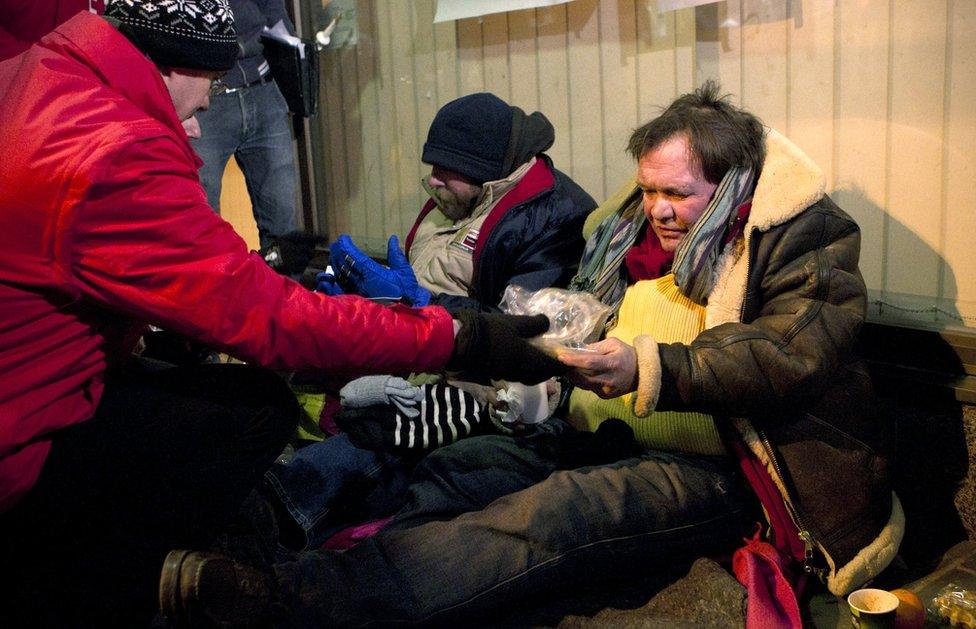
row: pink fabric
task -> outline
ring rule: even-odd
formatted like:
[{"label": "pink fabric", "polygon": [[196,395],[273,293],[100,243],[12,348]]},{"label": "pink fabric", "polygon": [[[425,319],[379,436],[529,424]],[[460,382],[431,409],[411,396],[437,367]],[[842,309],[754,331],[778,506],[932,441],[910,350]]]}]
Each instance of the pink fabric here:
[{"label": "pink fabric", "polygon": [[794,577],[790,565],[797,565],[805,559],[805,547],[796,525],[788,512],[782,496],[765,466],[741,442],[733,441],[731,445],[744,475],[766,511],[769,522],[769,534],[772,544],[761,541],[761,527],[751,540],[746,540],[746,545],[733,554],[733,570],[737,578],[748,590],[747,629],[759,629],[767,627],[802,627],[796,593],[801,590],[805,579]]},{"label": "pink fabric", "polygon": [[798,562],[803,562],[805,555],[805,546],[799,535],[799,531],[789,513],[778,488],[764,465],[740,442],[734,442],[732,446],[744,475],[766,512],[770,526],[770,533],[773,545],[787,557],[791,557]]},{"label": "pink fabric", "polygon": [[322,410],[320,414],[318,423],[320,428],[326,435],[335,436],[341,432],[335,421],[335,414],[342,409],[338,395],[326,394]]},{"label": "pink fabric", "polygon": [[355,525],[342,530],[337,533],[325,541],[321,548],[324,550],[346,550],[354,546],[375,534],[385,527],[393,519],[392,516],[385,518]]},{"label": "pink fabric", "polygon": [[746,545],[735,552],[733,556],[733,570],[736,577],[746,588],[748,592],[746,629],[772,629],[789,628],[802,629],[802,622],[796,596],[791,584],[789,559],[768,543],[760,539],[760,532],[758,528],[753,538],[746,540]]}]

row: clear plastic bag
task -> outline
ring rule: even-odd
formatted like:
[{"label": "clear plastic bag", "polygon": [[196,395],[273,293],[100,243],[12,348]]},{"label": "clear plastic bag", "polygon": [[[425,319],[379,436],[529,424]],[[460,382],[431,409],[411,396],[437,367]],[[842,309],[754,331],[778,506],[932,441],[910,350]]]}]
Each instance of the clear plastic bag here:
[{"label": "clear plastic bag", "polygon": [[550,322],[550,328],[546,333],[532,342],[545,351],[553,354],[560,350],[587,351],[585,345],[599,340],[607,320],[611,314],[611,308],[601,302],[589,293],[555,288],[547,288],[531,291],[518,286],[511,285],[506,288],[500,305],[501,309],[508,314],[523,315],[545,314]]},{"label": "clear plastic bag", "polygon": [[949,583],[934,597],[927,610],[931,616],[953,627],[962,627],[966,629],[976,629],[976,591],[965,589],[953,583]]}]

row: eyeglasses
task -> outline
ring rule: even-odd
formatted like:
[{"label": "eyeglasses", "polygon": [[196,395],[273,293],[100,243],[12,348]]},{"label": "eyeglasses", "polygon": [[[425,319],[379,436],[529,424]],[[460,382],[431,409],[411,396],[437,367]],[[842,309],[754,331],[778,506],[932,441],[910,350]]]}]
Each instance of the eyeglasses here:
[{"label": "eyeglasses", "polygon": [[226,84],[223,82],[222,78],[216,78],[211,80],[209,91],[209,95],[212,96],[218,95],[223,93],[227,88]]}]

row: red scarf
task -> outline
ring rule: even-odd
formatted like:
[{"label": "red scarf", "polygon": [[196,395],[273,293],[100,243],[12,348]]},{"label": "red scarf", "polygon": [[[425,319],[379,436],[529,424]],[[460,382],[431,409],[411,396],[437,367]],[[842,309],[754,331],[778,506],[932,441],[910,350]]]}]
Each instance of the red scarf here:
[{"label": "red scarf", "polygon": [[[656,279],[670,272],[674,257],[674,252],[667,252],[661,246],[660,241],[654,233],[648,220],[637,240],[625,256],[624,262],[629,278],[628,284],[632,284],[638,281]],[[736,218],[726,234],[725,244],[737,238],[742,234],[751,209],[751,199],[738,207],[736,211]]]}]

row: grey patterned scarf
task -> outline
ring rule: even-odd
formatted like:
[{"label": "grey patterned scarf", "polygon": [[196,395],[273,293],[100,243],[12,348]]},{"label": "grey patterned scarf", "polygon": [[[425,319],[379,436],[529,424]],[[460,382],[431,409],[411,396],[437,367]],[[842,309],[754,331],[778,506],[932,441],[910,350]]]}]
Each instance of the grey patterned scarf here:
[{"label": "grey patterned scarf", "polygon": [[672,268],[677,286],[689,298],[699,304],[705,303],[714,283],[716,262],[724,246],[725,236],[736,217],[735,210],[753,194],[753,174],[750,168],[735,167],[728,171],[719,184],[704,212],[678,246]]},{"label": "grey patterned scarf", "polygon": [[[753,177],[750,169],[733,168],[723,178],[702,215],[679,245],[672,268],[676,283],[684,294],[699,303],[705,302],[714,282],[714,266],[722,249],[728,228],[737,218],[734,212],[753,193]],[[569,289],[590,292],[616,312],[623,298],[629,280],[622,263],[647,223],[642,210],[640,189],[636,189],[615,212],[605,218],[587,241],[578,272],[569,285]],[[612,316],[607,326],[611,326],[616,316]]]}]

